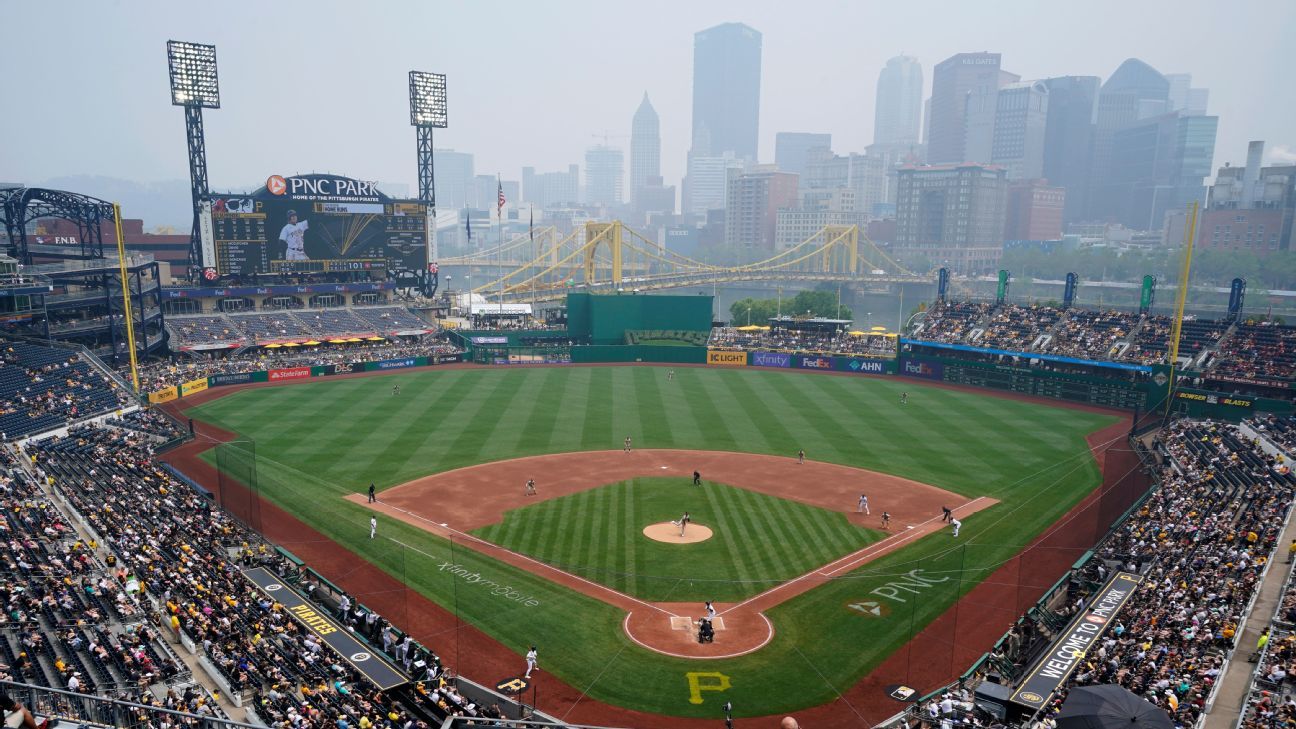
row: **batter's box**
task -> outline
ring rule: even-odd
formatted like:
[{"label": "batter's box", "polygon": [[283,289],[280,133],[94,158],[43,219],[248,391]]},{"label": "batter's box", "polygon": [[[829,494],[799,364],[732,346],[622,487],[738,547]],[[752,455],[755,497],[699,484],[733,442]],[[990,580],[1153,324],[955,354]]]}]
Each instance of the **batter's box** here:
[{"label": "batter's box", "polygon": [[[671,630],[692,631],[696,630],[696,623],[692,618],[685,616],[673,616],[670,618],[671,626]],[[712,628],[717,631],[725,630],[724,619],[718,616],[712,619]]]}]

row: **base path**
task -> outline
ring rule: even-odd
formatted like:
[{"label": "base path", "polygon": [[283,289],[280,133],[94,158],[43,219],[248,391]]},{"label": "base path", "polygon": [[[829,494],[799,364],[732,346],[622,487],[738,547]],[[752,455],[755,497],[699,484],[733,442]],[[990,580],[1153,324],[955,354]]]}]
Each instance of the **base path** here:
[{"label": "base path", "polygon": [[[798,463],[796,458],[724,452],[659,449],[642,449],[627,453],[622,450],[567,453],[498,461],[435,474],[382,491],[379,502],[370,504],[364,494],[351,494],[347,499],[437,534],[627,611],[623,626],[628,637],[642,647],[676,657],[705,659],[730,658],[757,651],[773,638],[774,627],[763,612],[942,528],[941,506],[949,506],[961,518],[998,503],[984,496],[971,500],[927,484],[846,466],[810,461]],[[719,482],[844,513],[855,524],[880,529],[883,509],[891,514],[890,536],[739,603],[716,603],[725,627],[718,624],[714,643],[699,643],[687,619],[700,617],[701,604],[647,602],[471,535],[473,529],[500,522],[507,510],[637,477],[677,477],[691,481],[695,469],[709,482]],[[675,525],[667,522],[646,527],[663,531],[659,541],[689,543],[711,537],[704,525],[691,524],[682,540]],[[873,514],[856,513],[860,493],[868,494]],[[535,478],[538,496],[526,496],[525,482]]]}]

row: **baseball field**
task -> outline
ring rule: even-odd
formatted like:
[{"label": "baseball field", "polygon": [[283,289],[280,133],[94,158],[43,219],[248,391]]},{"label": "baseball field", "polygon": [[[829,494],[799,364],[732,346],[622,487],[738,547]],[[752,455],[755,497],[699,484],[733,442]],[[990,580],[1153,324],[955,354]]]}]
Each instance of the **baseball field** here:
[{"label": "baseball field", "polygon": [[[242,390],[189,409],[186,414],[239,435],[241,459],[255,456],[256,490],[267,500],[494,640],[472,650],[516,656],[516,676],[528,645],[538,645],[545,679],[557,679],[586,699],[659,716],[718,717],[720,702],[732,701],[737,716],[763,716],[834,702],[1098,486],[1101,476],[1085,436],[1119,421],[1111,415],[922,385],[910,380],[746,369],[680,368],[672,380],[662,366],[445,369]],[[697,617],[708,598],[732,619],[707,658],[691,651],[691,632],[671,628],[682,617]],[[642,535],[645,526],[677,519],[685,511],[714,535],[693,545],[654,541]],[[415,636],[455,664],[460,629]],[[959,537],[939,519],[946,504],[962,519]],[[361,494],[373,481],[381,503],[371,510]],[[1016,606],[1002,604],[995,615],[1006,628]],[[857,513],[860,493],[868,494],[871,514]],[[526,477],[537,478],[538,495],[524,495]],[[369,518],[378,515],[377,538],[370,539]],[[358,594],[359,601],[379,603],[383,596]],[[724,647],[752,644],[728,658]],[[892,512],[890,528],[882,529],[881,512]]]}]

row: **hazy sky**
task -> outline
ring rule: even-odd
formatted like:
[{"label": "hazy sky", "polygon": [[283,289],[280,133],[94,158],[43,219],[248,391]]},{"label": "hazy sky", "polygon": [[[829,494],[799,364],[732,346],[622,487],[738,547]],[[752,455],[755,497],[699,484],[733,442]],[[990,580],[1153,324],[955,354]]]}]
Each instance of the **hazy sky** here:
[{"label": "hazy sky", "polygon": [[662,1],[639,3],[558,0],[553,2],[214,2],[4,2],[5,34],[0,46],[5,92],[0,122],[0,181],[34,182],[68,174],[105,175],[147,181],[188,177],[182,111],[169,105],[165,42],[168,38],[216,44],[223,108],[205,112],[212,189],[259,186],[269,174],[328,171],[416,186],[414,131],[408,126],[407,71],[413,69],[447,73],[450,128],[436,134],[436,145],[475,153],[477,171],[516,180],[525,164],[549,172],[583,160],[583,151],[606,132],[610,143],[628,148],[631,117],[646,90],[661,117],[663,176],[676,185],[683,170],[691,124],[692,33],[722,22],[743,21],[763,33],[760,145],[761,161],[771,161],[777,131],[831,132],[836,152],[861,151],[872,140],[875,79],[888,57],[904,52],[921,60],[928,95],[933,64],[958,51],[1001,51],[1004,67],[1028,79],[1071,74],[1107,76],[1127,57],[1139,57],[1164,73],[1191,72],[1195,85],[1210,88],[1210,113],[1221,116],[1215,164],[1244,162],[1246,141],[1263,138],[1274,156],[1296,158],[1296,43],[1296,3],[1289,0],[1094,1],[1079,3],[992,0],[855,2]]}]

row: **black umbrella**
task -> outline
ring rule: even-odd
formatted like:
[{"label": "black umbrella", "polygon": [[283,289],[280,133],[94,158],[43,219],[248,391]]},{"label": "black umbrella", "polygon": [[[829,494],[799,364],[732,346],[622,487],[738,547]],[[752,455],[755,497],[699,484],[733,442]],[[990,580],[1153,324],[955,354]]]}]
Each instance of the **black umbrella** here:
[{"label": "black umbrella", "polygon": [[1143,699],[1120,686],[1106,685],[1079,687],[1071,690],[1056,720],[1058,729],[1174,729],[1174,724],[1165,710]]}]

